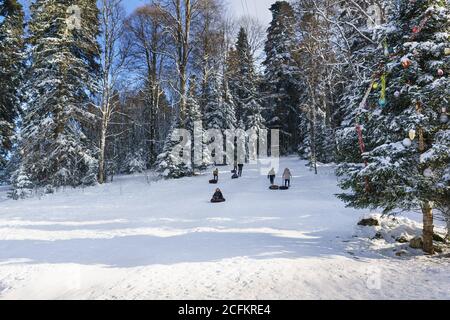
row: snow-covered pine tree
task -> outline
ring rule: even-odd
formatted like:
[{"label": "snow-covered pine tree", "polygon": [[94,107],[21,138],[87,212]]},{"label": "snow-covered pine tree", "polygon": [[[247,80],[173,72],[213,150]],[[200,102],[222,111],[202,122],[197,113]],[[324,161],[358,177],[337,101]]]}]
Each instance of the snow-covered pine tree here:
[{"label": "snow-covered pine tree", "polygon": [[175,115],[168,135],[165,142],[163,152],[158,156],[157,160],[157,164],[156,168],[160,176],[166,179],[176,179],[181,178],[187,176],[192,172],[191,167],[189,163],[185,163],[181,161],[182,157],[181,150],[179,155],[174,154],[175,148],[180,144],[179,135],[175,136],[176,130],[180,128],[179,116]]},{"label": "snow-covered pine tree", "polygon": [[[191,153],[191,168],[192,174],[196,174],[197,171],[206,169],[211,162],[210,156],[208,154],[206,145],[204,143],[205,135],[205,131],[201,125],[203,118],[200,105],[198,102],[198,93],[197,80],[195,76],[191,76],[189,80],[189,86],[186,104],[186,117],[184,121],[184,128],[191,133],[191,144],[192,148]],[[195,147],[201,148],[201,154],[195,154]],[[195,125],[197,122],[197,128]],[[200,157],[197,160],[196,157]]]},{"label": "snow-covered pine tree", "polygon": [[265,67],[264,81],[263,85],[265,94],[264,101],[266,109],[268,113],[268,120],[267,125],[271,128],[280,130],[281,153],[291,153],[298,145],[298,132],[297,127],[300,85],[298,80],[300,71],[294,57],[295,53],[295,47],[298,42],[295,31],[296,21],[294,11],[290,4],[285,1],[277,1],[270,8],[273,17],[269,28],[265,45],[266,60],[263,63]]},{"label": "snow-covered pine tree", "polygon": [[93,120],[93,114],[87,111],[92,95],[96,93],[99,76],[99,47],[96,39],[99,33],[98,10],[95,1],[85,0],[76,1],[60,0],[38,0],[31,5],[30,35],[31,63],[27,76],[27,104],[24,117],[24,125],[20,150],[22,163],[21,167],[35,187],[46,187],[50,193],[55,187],[89,185],[96,183],[97,164],[95,148],[84,132],[85,125]]},{"label": "snow-covered pine tree", "polygon": [[0,97],[0,172],[5,166],[7,161],[6,158],[12,147],[12,137],[14,133],[15,121],[20,109],[20,102],[19,87],[21,83],[24,69],[24,42],[23,38],[24,28],[24,15],[22,6],[17,0],[2,0],[0,3]]},{"label": "snow-covered pine tree", "polygon": [[437,204],[449,196],[448,162],[449,156],[449,126],[445,116],[447,112],[449,92],[449,54],[448,43],[450,28],[450,18],[448,5],[442,0],[422,0],[410,1],[402,0],[399,13],[387,30],[386,47],[381,49],[381,56],[386,51],[385,60],[378,75],[381,85],[376,110],[369,110],[364,116],[367,128],[364,132],[364,138],[372,142],[363,157],[368,166],[354,163],[348,163],[342,166],[338,173],[343,175],[342,188],[352,191],[338,196],[351,206],[359,208],[384,208],[385,213],[401,210],[422,209],[424,223],[423,240],[425,253],[434,254],[433,239],[433,203]]},{"label": "snow-covered pine tree", "polygon": [[237,69],[231,77],[229,82],[231,91],[234,98],[236,109],[236,115],[238,120],[242,120],[247,130],[253,128],[259,129],[264,128],[264,120],[262,116],[262,107],[260,102],[260,98],[258,90],[258,77],[255,70],[254,61],[251,48],[249,44],[248,38],[244,28],[241,28],[238,35],[238,39],[236,45],[236,52],[233,56],[237,59]]},{"label": "snow-covered pine tree", "polygon": [[204,125],[206,129],[221,129],[223,132],[228,129],[235,129],[237,120],[236,119],[234,102],[227,83],[218,72],[214,72],[210,77],[206,90],[206,102],[204,117]]}]

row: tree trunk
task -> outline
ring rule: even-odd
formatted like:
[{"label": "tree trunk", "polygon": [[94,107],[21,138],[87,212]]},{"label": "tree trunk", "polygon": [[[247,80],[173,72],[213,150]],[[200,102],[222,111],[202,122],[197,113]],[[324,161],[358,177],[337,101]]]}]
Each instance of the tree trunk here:
[{"label": "tree trunk", "polygon": [[106,144],[107,124],[107,120],[103,118],[102,127],[100,141],[100,146],[99,163],[98,180],[99,184],[103,184],[105,181],[105,156]]},{"label": "tree trunk", "polygon": [[450,240],[450,218],[449,216],[446,220],[447,224],[447,237],[446,237],[449,242]]},{"label": "tree trunk", "polygon": [[425,253],[432,255],[434,254],[433,237],[434,233],[433,216],[433,211],[432,204],[429,202],[425,202],[422,207],[423,217],[423,249]]}]

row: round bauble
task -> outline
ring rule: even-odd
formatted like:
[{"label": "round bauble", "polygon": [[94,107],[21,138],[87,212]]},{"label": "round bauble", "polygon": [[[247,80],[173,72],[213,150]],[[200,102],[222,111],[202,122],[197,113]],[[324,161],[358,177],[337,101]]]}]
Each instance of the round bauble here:
[{"label": "round bauble", "polygon": [[379,86],[380,85],[376,82],[375,82],[372,87],[374,90],[377,90]]},{"label": "round bauble", "polygon": [[446,55],[450,55],[450,48],[445,48],[444,51],[445,56]]},{"label": "round bauble", "polygon": [[408,68],[411,66],[412,62],[411,60],[407,58],[403,58],[401,62],[403,68],[407,69]]},{"label": "round bauble", "polygon": [[438,76],[442,77],[444,75],[444,71],[442,69],[438,69],[437,72]]},{"label": "round bauble", "polygon": [[416,34],[420,32],[420,27],[416,26],[414,27],[413,27],[412,31],[415,35]]},{"label": "round bauble", "polygon": [[399,98],[401,95],[400,91],[395,91],[394,96],[397,98]]},{"label": "round bauble", "polygon": [[404,139],[402,143],[403,145],[404,146],[408,148],[409,147],[411,147],[412,143],[412,142],[409,138],[405,138],[407,139]]},{"label": "round bauble", "polygon": [[383,108],[385,107],[387,103],[385,99],[380,99],[379,102],[378,101],[380,107]]}]

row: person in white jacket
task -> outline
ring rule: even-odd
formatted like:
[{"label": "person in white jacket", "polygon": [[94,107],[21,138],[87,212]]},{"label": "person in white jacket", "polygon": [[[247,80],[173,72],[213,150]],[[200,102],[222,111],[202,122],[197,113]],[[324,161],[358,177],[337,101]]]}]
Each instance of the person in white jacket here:
[{"label": "person in white jacket", "polygon": [[268,177],[270,180],[271,185],[274,185],[275,177],[276,177],[276,173],[274,168],[273,168],[269,171],[268,176]]},{"label": "person in white jacket", "polygon": [[284,171],[282,178],[283,178],[284,182],[284,186],[286,187],[290,187],[291,183],[292,174],[290,170],[287,167]]}]

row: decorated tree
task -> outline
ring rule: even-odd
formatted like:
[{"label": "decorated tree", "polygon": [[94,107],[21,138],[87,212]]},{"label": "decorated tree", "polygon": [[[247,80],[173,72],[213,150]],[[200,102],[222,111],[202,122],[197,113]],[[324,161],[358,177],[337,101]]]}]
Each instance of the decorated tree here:
[{"label": "decorated tree", "polygon": [[386,36],[379,48],[380,63],[366,92],[360,92],[359,100],[361,105],[355,117],[357,123],[356,130],[344,129],[341,137],[356,135],[353,153],[356,157],[359,148],[362,155],[362,163],[348,162],[340,167],[339,174],[343,176],[342,187],[350,191],[339,196],[350,205],[357,208],[383,208],[385,213],[399,211],[420,209],[423,214],[424,227],[423,234],[423,250],[429,254],[434,254],[433,239],[433,205],[446,206],[450,197],[448,168],[449,158],[449,133],[447,109],[450,90],[448,77],[449,69],[449,54],[448,41],[450,29],[449,8],[444,0],[417,0],[415,1],[402,1],[398,13],[385,31]]}]

